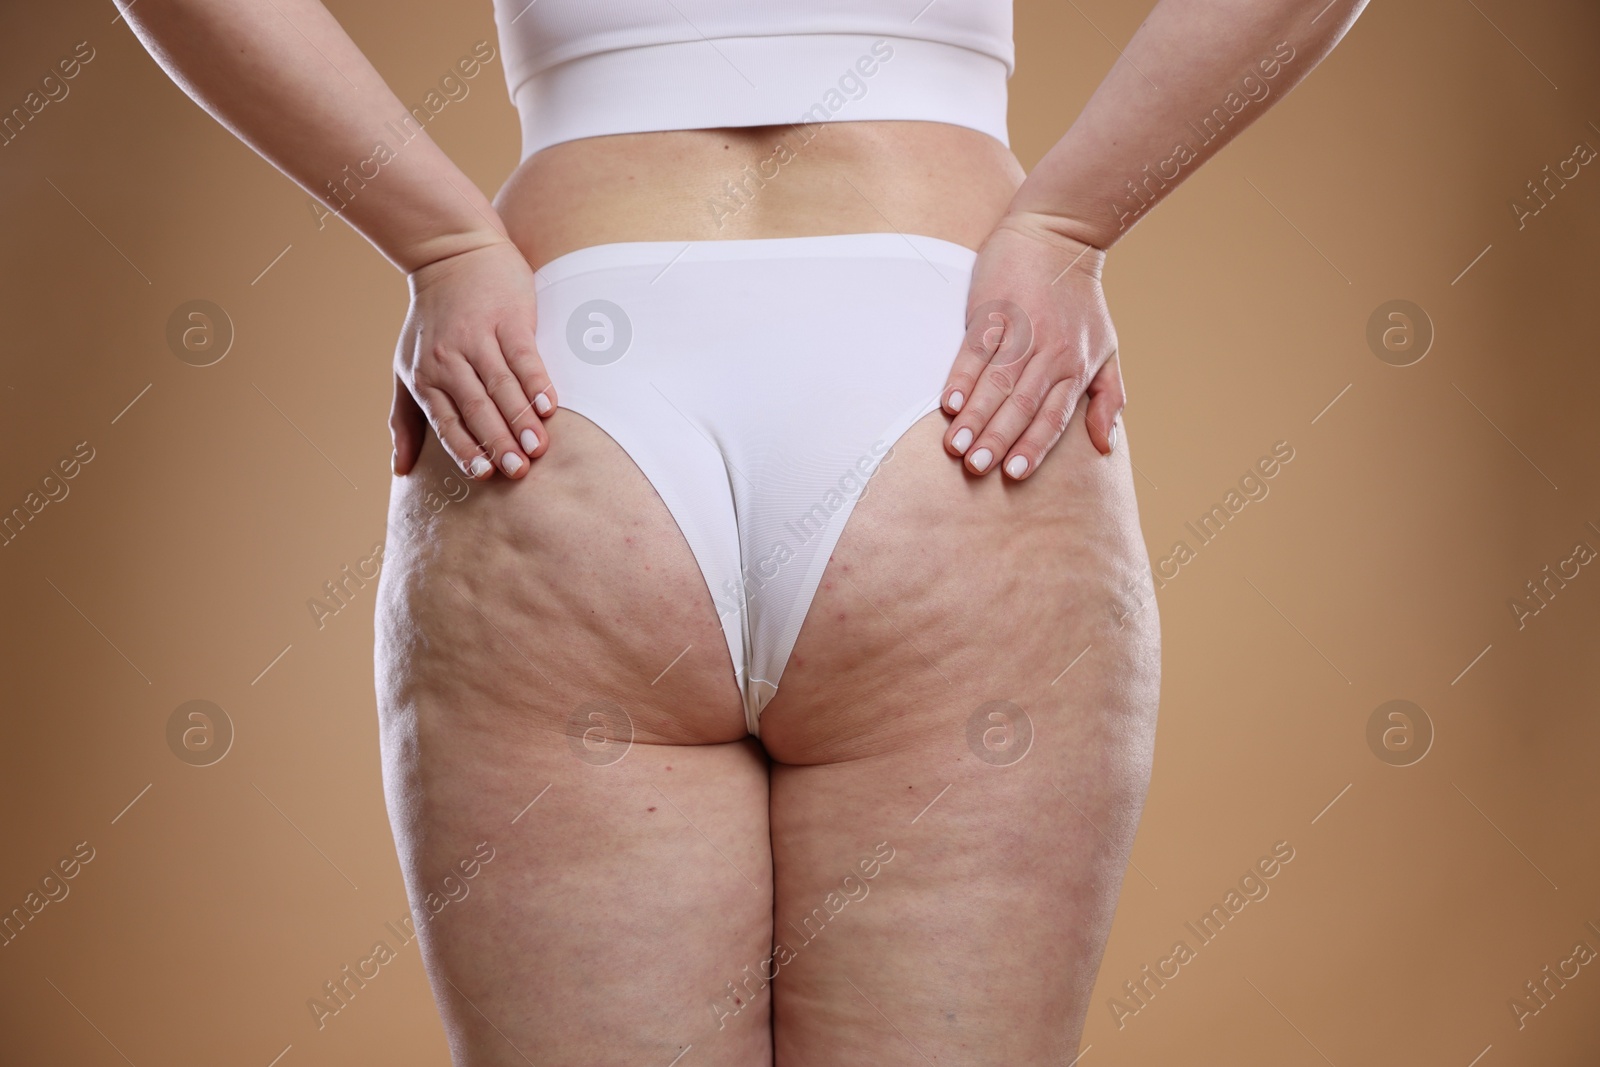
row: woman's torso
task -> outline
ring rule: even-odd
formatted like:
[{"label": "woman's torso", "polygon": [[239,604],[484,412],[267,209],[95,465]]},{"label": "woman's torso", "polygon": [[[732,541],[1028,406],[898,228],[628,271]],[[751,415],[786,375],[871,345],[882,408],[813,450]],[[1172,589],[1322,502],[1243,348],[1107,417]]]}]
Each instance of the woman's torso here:
[{"label": "woman's torso", "polygon": [[977,250],[1006,209],[1025,172],[1009,149],[989,135],[963,126],[927,121],[868,120],[819,122],[808,129],[791,125],[679,130],[588,137],[552,145],[526,158],[506,181],[494,200],[513,240],[536,269],[567,251],[617,241],[733,239],[883,231],[924,234]]},{"label": "woman's torso", "polygon": [[949,0],[939,6],[911,0],[682,0],[666,5],[610,0],[495,0],[506,84],[522,118],[525,157],[494,200],[513,238],[535,268],[567,252],[595,244],[625,241],[731,239],[894,231],[925,234],[977,249],[1005,210],[1024,173],[1005,143],[1006,85],[1015,63],[1010,0]]}]

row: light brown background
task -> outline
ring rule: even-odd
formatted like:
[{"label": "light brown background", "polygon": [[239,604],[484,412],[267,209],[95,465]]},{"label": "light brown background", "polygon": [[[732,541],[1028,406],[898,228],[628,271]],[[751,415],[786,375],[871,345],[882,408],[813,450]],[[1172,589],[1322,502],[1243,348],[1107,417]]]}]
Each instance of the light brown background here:
[{"label": "light brown background", "polygon": [[[1160,593],[1166,664],[1154,781],[1087,1029],[1084,1067],[1162,1063],[1575,1065],[1600,1057],[1600,966],[1589,966],[1519,1031],[1507,1001],[1600,925],[1595,644],[1600,578],[1589,566],[1520,631],[1507,601],[1581,540],[1600,548],[1594,320],[1600,174],[1590,165],[1520,232],[1507,202],[1581,139],[1600,147],[1599,12],[1581,0],[1376,2],[1312,78],[1150,215],[1110,255],[1106,287],[1119,330],[1147,543],[1156,559],[1277,440],[1291,442],[1295,460]],[[9,910],[80,840],[97,855],[0,957],[0,1063],[57,1064],[447,1064],[447,1051],[414,942],[319,1033],[305,1003],[408,909],[380,790],[371,660],[372,584],[319,631],[306,603],[385,536],[391,346],[407,304],[402,276],[342,225],[317,231],[302,193],[181,95],[104,3],[69,2],[0,11],[0,107],[10,108],[81,39],[98,55],[16,143],[0,149],[5,355],[0,384],[0,508],[10,509],[82,440],[96,456],[0,557],[5,715],[0,722],[0,909]],[[1030,166],[1073,118],[1146,11],[1144,4],[1018,3],[1013,145]],[[413,102],[493,28],[488,3],[336,2],[330,5],[404,100]],[[1280,839],[1297,853],[1258,901],[1119,1030],[1107,1004]],[[498,60],[428,130],[487,193],[517,160],[517,132]],[[228,357],[203,370],[176,360],[163,336],[172,309],[197,296],[222,304],[238,329]],[[1378,361],[1364,339],[1371,310],[1401,296],[1424,306],[1438,334],[1426,359],[1402,369]],[[223,706],[238,732],[228,756],[206,769],[179,762],[164,736],[173,709],[197,697]],[[1381,763],[1365,741],[1368,716],[1394,697],[1420,703],[1437,729],[1431,752],[1409,768]],[[996,960],[997,981],[1038,981]]]}]

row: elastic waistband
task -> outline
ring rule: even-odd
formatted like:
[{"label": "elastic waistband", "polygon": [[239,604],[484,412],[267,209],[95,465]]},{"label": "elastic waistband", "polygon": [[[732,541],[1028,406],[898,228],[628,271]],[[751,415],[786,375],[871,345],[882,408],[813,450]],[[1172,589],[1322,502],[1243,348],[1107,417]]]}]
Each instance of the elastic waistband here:
[{"label": "elastic waistband", "polygon": [[802,259],[920,258],[958,270],[970,270],[978,255],[974,250],[947,240],[926,235],[889,232],[855,233],[699,241],[651,241],[611,242],[588,246],[559,256],[539,268],[535,275],[536,288],[586,273],[614,268],[730,260],[751,262]]},{"label": "elastic waistband", "polygon": [[577,57],[532,74],[515,57],[507,59],[507,78],[523,131],[522,159],[548,146],[583,137],[653,131],[794,124],[802,144],[814,123],[844,120],[913,120],[943,122],[979,130],[1009,146],[1007,115],[1009,69],[1005,61],[973,48],[938,41],[873,34],[842,33],[727,37],[624,48]]}]

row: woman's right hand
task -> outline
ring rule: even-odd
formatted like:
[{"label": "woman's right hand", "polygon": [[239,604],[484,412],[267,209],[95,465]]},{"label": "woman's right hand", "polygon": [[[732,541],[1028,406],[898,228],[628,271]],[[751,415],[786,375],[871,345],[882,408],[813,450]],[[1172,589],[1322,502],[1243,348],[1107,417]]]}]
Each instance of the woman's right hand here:
[{"label": "woman's right hand", "polygon": [[1067,237],[1034,215],[1007,214],[978,252],[969,289],[967,333],[943,391],[942,409],[953,417],[944,437],[948,453],[964,457],[965,470],[978,477],[996,468],[1015,481],[1030,477],[1061,436],[1078,402],[1087,401],[1085,423],[1091,442],[1103,455],[1115,448],[1117,420],[1126,400],[1117,353],[1117,338],[1100,282],[1106,250]]},{"label": "woman's right hand", "polygon": [[523,477],[549,444],[543,420],[555,410],[556,394],[535,348],[535,275],[520,250],[508,239],[449,256],[416,269],[407,276],[412,300],[395,352],[395,390],[390,420],[394,451],[392,467],[397,476],[410,472],[420,453],[429,425],[447,452],[468,477],[482,481],[498,469],[510,478]]}]

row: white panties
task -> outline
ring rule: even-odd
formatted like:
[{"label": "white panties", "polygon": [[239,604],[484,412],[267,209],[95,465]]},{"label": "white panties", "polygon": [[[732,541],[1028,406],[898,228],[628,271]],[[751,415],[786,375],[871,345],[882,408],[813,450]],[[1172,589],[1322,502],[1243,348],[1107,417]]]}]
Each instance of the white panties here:
[{"label": "white panties", "polygon": [[625,450],[656,489],[690,546],[721,620],[751,734],[757,734],[760,713],[774,693],[833,549],[868,479],[900,436],[921,417],[935,409],[964,335],[966,304],[975,251],[928,236],[875,233],[685,242],[652,241],[599,244],[562,255],[537,271],[537,345],[563,406],[593,421]]}]

